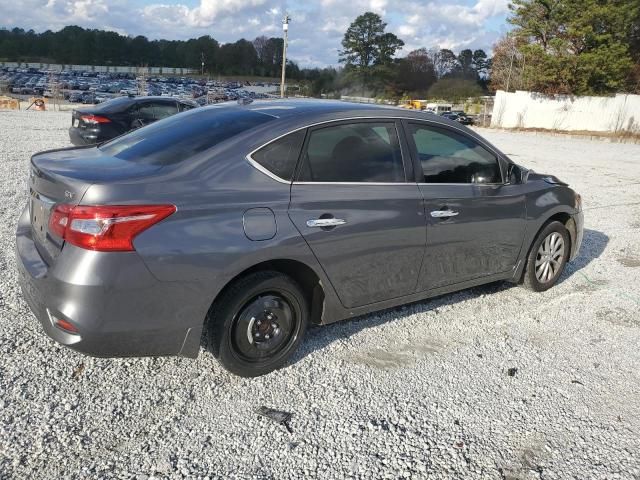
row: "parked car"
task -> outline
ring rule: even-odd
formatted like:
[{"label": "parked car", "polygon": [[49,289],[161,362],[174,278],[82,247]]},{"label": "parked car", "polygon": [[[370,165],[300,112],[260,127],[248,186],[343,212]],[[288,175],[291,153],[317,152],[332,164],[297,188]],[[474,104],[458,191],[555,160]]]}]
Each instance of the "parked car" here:
[{"label": "parked car", "polygon": [[465,114],[460,114],[456,119],[456,121],[464,125],[473,125],[474,123],[473,117],[470,116]]},{"label": "parked car", "polygon": [[[100,143],[159,120],[183,111],[198,107],[198,103],[188,100],[180,100],[171,98],[149,97],[121,97],[102,102],[95,106],[74,110],[72,114],[72,125],[69,130],[71,143],[78,146]],[[87,103],[94,103],[94,97],[92,93],[84,97]]]},{"label": "parked car", "polygon": [[456,121],[464,125],[473,125],[473,119],[465,114],[464,113],[454,112],[456,113],[452,112],[450,113],[446,113],[442,114],[442,117],[446,118],[453,121]]},{"label": "parked car", "polygon": [[47,334],[59,343],[88,354],[100,356],[198,355],[203,328],[207,331],[211,351],[224,367],[239,376],[260,376],[284,365],[301,341],[309,324],[325,324],[494,281],[522,282],[535,291],[544,291],[558,282],[567,262],[577,257],[583,234],[582,198],[558,178],[533,172],[515,163],[481,136],[456,122],[420,112],[330,101],[272,101],[202,107],[165,119],[96,147],[56,149],[35,154],[31,159],[30,200],[19,220],[16,236],[19,276],[24,296]]}]

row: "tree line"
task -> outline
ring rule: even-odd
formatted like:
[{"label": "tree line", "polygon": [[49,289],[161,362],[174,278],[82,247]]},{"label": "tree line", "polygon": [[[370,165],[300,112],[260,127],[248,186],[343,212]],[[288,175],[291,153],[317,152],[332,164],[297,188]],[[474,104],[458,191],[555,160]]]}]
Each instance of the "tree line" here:
[{"label": "tree line", "polygon": [[[287,78],[299,81],[303,93],[312,96],[335,96],[343,94],[392,97],[434,97],[456,99],[477,96],[499,89],[512,91],[518,89],[553,94],[607,94],[617,92],[640,92],[640,0],[511,0],[508,21],[513,28],[494,45],[492,59],[481,49],[465,49],[456,53],[448,49],[420,48],[399,56],[405,42],[387,29],[387,25],[378,14],[368,12],[356,17],[343,36],[338,68],[300,68],[295,61],[287,61]],[[126,36],[113,32],[69,26],[57,32],[48,31],[41,33],[16,28],[12,30],[0,29],[0,60],[77,64],[185,67],[200,70],[204,61],[204,72],[210,75],[238,75],[278,77],[281,70],[283,39],[262,36],[251,41],[244,39],[222,45],[209,35],[187,40],[150,40],[143,36]]]},{"label": "tree line", "polygon": [[[281,68],[283,39],[261,36],[251,40],[241,39],[235,42],[223,44],[209,36],[186,40],[150,40],[143,36],[124,36],[115,32],[68,26],[56,32],[46,31],[41,33],[17,28],[10,30],[0,28],[0,60],[89,65],[161,66],[191,68],[199,72],[204,61],[204,73],[211,75],[240,75],[279,78]],[[424,96],[431,87],[443,78],[456,78],[477,93],[486,87],[490,62],[484,50],[463,50],[458,54],[446,49],[419,49],[411,52],[404,58],[393,58],[403,42],[392,34],[384,31],[386,25],[378,15],[369,12],[357,18],[347,34],[353,36],[364,27],[375,30],[374,43],[361,47],[370,52],[370,57],[365,52],[362,57],[356,51],[359,47],[353,43],[344,49],[342,58],[347,59],[343,68],[300,68],[295,61],[287,61],[287,77],[301,82],[303,93],[314,96],[327,95],[332,96],[341,93],[399,96],[411,94]]]},{"label": "tree line", "polygon": [[[56,32],[48,31],[37,33],[32,30],[25,31],[19,28],[0,30],[0,58],[9,61],[22,61],[50,63],[90,65],[158,66],[192,68],[200,72],[203,61],[205,74],[250,75],[272,77],[278,76],[281,68],[283,38],[269,38],[262,36],[252,41],[241,39],[232,43],[221,44],[209,35],[184,41],[180,40],[150,40],[143,36],[132,37],[121,35],[115,32],[95,29],[87,29],[77,26],[68,26]],[[296,71],[297,67],[292,63],[289,67]]]},{"label": "tree line", "polygon": [[404,46],[404,42],[394,34],[386,31],[387,25],[377,13],[367,12],[354,19],[343,37],[339,60],[344,66],[342,74],[342,87],[348,86],[355,91],[360,89],[363,95],[382,95],[395,98],[409,95],[423,98],[427,96],[445,98],[454,100],[481,95],[486,92],[491,66],[491,60],[483,49],[464,49],[457,54],[449,49],[421,48],[411,51],[404,57],[397,57],[396,53]]}]

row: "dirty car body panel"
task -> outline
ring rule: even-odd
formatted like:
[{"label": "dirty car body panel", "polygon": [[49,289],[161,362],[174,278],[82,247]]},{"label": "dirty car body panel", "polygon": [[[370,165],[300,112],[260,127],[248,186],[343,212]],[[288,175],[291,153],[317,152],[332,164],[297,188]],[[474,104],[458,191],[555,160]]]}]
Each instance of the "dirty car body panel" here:
[{"label": "dirty car body panel", "polygon": [[[225,288],[246,272],[264,268],[306,271],[313,280],[309,294],[313,322],[324,324],[496,280],[519,281],[525,259],[538,230],[554,215],[565,219],[572,234],[571,259],[576,257],[582,235],[582,213],[574,192],[565,185],[517,166],[518,175],[508,176],[514,165],[502,152],[459,123],[431,115],[400,109],[320,101],[272,101],[200,108],[177,114],[97,147],[69,148],[38,153],[31,158],[29,201],[17,224],[16,249],[23,295],[48,335],[58,342],[85,353],[99,356],[198,355],[201,336],[210,307]],[[134,236],[129,251],[96,251],[62,239],[48,225],[60,204],[72,207],[168,205],[175,211]],[[497,166],[466,183],[441,182],[423,171],[422,162],[439,162],[423,155],[412,132],[417,124],[469,145],[489,166],[493,157]],[[359,171],[345,171],[345,180],[322,176],[323,162],[340,160],[342,149],[353,152],[352,159],[367,157],[367,142],[391,153],[396,171],[391,177],[371,166],[367,181],[356,181]],[[260,162],[260,152],[292,134],[298,135],[287,152],[289,164]],[[313,131],[334,127],[325,137],[312,148]],[[335,149],[322,150],[331,135],[336,139]],[[61,319],[76,330],[71,332],[59,328]]]}]

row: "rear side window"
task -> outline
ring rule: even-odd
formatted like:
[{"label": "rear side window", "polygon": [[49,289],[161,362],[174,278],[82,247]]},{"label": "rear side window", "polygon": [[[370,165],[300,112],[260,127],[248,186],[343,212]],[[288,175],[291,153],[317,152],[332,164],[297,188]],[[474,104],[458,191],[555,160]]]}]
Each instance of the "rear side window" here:
[{"label": "rear side window", "polygon": [[311,131],[305,154],[299,180],[313,182],[405,182],[405,174],[395,124],[391,122],[360,122],[362,123],[343,124],[319,129]]},{"label": "rear side window", "polygon": [[180,115],[170,117],[119,137],[99,147],[103,153],[125,160],[163,166],[179,162],[214,146],[219,143],[243,132],[273,120],[273,117],[246,110],[214,107],[191,110]]},{"label": "rear side window", "polygon": [[172,102],[171,103],[167,102],[160,102],[156,104],[154,109],[155,117],[158,120],[171,116],[179,112],[176,104]]},{"label": "rear side window", "polygon": [[187,103],[182,103],[182,101],[179,105],[180,109],[180,111],[186,111],[195,108],[195,106]]},{"label": "rear side window", "polygon": [[146,102],[139,105],[139,118],[146,121],[150,122],[162,119],[178,113],[177,105],[173,102]]},{"label": "rear side window", "polygon": [[152,122],[156,120],[154,106],[152,103],[144,103],[139,105],[138,110],[138,118],[146,122]]},{"label": "rear side window", "polygon": [[485,184],[500,183],[502,179],[497,158],[468,136],[446,129],[417,124],[410,124],[411,139],[413,140],[422,168],[424,176],[423,183],[468,183]]},{"label": "rear side window", "polygon": [[305,135],[305,130],[300,130],[274,141],[255,152],[251,156],[252,159],[274,175],[289,182],[292,178]]}]

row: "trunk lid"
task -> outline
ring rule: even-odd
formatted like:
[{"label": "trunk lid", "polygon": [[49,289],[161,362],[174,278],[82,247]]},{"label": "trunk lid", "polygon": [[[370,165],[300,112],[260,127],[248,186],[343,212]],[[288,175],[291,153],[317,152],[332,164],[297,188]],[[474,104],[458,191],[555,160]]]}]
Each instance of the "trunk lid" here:
[{"label": "trunk lid", "polygon": [[95,147],[73,148],[47,151],[36,154],[32,157],[29,178],[29,209],[34,242],[44,260],[49,264],[56,258],[63,246],[63,240],[49,232],[48,225],[50,214],[55,205],[63,203],[73,205],[79,204],[89,187],[95,183],[107,183],[147,175],[159,169],[161,167],[130,162],[105,155]]}]

